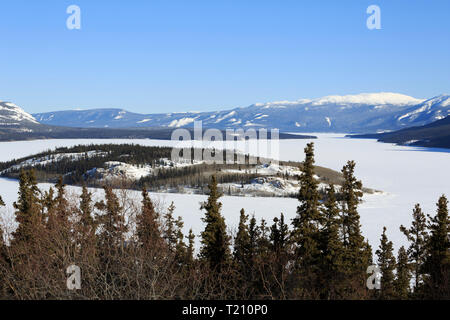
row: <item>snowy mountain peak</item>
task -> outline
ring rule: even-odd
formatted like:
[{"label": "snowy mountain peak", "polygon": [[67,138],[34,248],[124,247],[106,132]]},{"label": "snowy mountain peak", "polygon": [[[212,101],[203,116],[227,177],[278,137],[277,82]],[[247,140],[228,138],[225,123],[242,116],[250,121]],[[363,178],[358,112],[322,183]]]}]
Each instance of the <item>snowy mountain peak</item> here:
[{"label": "snowy mountain peak", "polygon": [[322,98],[314,99],[312,102],[313,105],[340,104],[355,104],[378,105],[411,105],[418,104],[424,101],[423,99],[418,99],[405,95],[396,93],[384,92],[379,93],[364,93],[356,95],[350,95],[340,96],[336,95],[328,96]]},{"label": "snowy mountain peak", "polygon": [[419,99],[409,96],[397,93],[385,92],[381,92],[379,93],[365,93],[353,95],[332,95],[314,99],[300,99],[296,101],[279,101],[264,103],[258,103],[253,105],[256,107],[277,108],[288,106],[308,105],[313,106],[336,105],[398,105],[402,106],[415,105],[419,104],[425,101],[424,99]]},{"label": "snowy mountain peak", "polygon": [[21,108],[13,103],[7,102],[0,102],[0,125],[7,126],[18,126],[26,124],[38,124],[35,118],[30,114],[26,112]]}]

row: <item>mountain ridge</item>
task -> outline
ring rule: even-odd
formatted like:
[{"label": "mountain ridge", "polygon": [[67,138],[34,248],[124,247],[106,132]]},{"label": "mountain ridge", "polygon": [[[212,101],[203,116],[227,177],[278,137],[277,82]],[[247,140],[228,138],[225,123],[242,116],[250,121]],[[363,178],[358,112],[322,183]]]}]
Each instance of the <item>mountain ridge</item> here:
[{"label": "mountain ridge", "polygon": [[307,132],[358,132],[363,133],[396,130],[411,126],[424,125],[440,119],[450,114],[450,95],[437,96],[430,99],[419,99],[396,93],[381,92],[383,93],[365,93],[356,95],[330,96],[314,99],[302,99],[295,101],[279,101],[264,103],[256,103],[246,107],[241,107],[220,111],[174,113],[161,113],[143,114],[130,112],[123,108],[118,108],[78,110],[70,110],[32,114],[41,123],[51,125],[63,125],[71,127],[104,128],[113,128],[152,127],[171,128],[192,127],[195,121],[202,121],[204,127],[212,127],[220,129],[237,128],[276,128],[284,131]]}]

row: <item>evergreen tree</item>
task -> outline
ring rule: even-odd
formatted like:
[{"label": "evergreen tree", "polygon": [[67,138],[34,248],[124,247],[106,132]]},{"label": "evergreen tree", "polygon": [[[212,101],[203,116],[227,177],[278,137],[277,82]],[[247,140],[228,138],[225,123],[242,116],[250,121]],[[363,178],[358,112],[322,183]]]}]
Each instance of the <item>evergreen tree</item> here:
[{"label": "evergreen tree", "polygon": [[365,283],[366,279],[366,271],[372,257],[372,253],[369,244],[365,242],[361,232],[360,219],[358,211],[358,206],[363,195],[362,188],[362,182],[356,179],[354,173],[356,165],[354,161],[348,161],[342,170],[344,181],[341,190],[341,231],[344,250],[343,251],[343,269],[347,278],[345,281],[348,286],[347,292],[348,298],[362,296],[366,291]]},{"label": "evergreen tree", "polygon": [[250,237],[247,223],[248,219],[248,215],[245,214],[245,210],[241,208],[240,214],[240,218],[237,235],[236,235],[234,243],[234,258],[237,264],[240,271],[242,275],[247,275],[248,270],[248,266],[250,247]]},{"label": "evergreen tree", "polygon": [[158,250],[160,246],[162,237],[161,236],[159,224],[158,219],[158,215],[154,208],[153,204],[150,198],[146,189],[144,188],[142,191],[142,208],[140,213],[137,217],[136,231],[139,241],[146,250],[154,249]]},{"label": "evergreen tree", "polygon": [[115,250],[124,244],[124,238],[127,228],[123,214],[123,209],[119,202],[118,198],[111,187],[105,185],[104,189],[106,202],[102,200],[95,204],[96,208],[105,214],[98,216],[99,224],[103,227],[100,235],[100,244],[107,250]]},{"label": "evergreen tree", "polygon": [[88,190],[85,184],[83,184],[82,189],[82,193],[80,199],[80,204],[81,220],[82,224],[86,231],[87,231],[91,230],[96,228],[94,228],[95,222],[94,224],[94,219],[92,216],[93,209],[92,206],[92,195]]},{"label": "evergreen tree", "polygon": [[256,260],[258,249],[258,240],[260,236],[260,232],[256,219],[254,215],[253,214],[250,220],[248,228],[249,238],[248,262],[250,270],[254,270],[256,262]]},{"label": "evergreen tree", "polygon": [[121,274],[123,261],[122,258],[124,254],[125,242],[125,235],[128,230],[123,213],[123,208],[120,204],[119,199],[110,186],[104,186],[105,198],[94,205],[102,214],[97,216],[97,223],[100,227],[100,232],[98,236],[98,263],[102,279],[101,283],[102,289],[105,295],[115,295],[114,290],[121,285]]},{"label": "evergreen tree", "polygon": [[67,224],[69,216],[69,212],[68,203],[65,196],[65,185],[64,185],[62,176],[60,176],[56,185],[57,195],[55,199],[56,203],[56,207],[58,218],[58,222]]},{"label": "evergreen tree", "polygon": [[43,217],[47,216],[47,224],[50,217],[51,215],[53,219],[54,212],[54,208],[56,204],[53,187],[50,187],[48,191],[45,191],[43,195],[41,200],[42,208],[42,215]]},{"label": "evergreen tree", "polygon": [[281,213],[280,218],[275,217],[273,220],[274,224],[271,227],[270,239],[272,247],[271,250],[277,256],[287,256],[287,250],[289,238],[289,228],[285,221],[283,212]]},{"label": "evergreen tree", "polygon": [[173,253],[177,250],[176,249],[178,241],[177,229],[176,222],[177,222],[173,215],[176,208],[175,207],[174,203],[172,202],[170,206],[168,208],[166,213],[164,217],[165,222],[163,230],[163,237],[165,240],[168,246],[169,250]]},{"label": "evergreen tree", "polygon": [[208,200],[201,205],[201,209],[206,210],[205,217],[201,220],[206,223],[205,230],[201,233],[202,241],[201,239],[202,246],[200,254],[209,264],[212,269],[216,269],[219,271],[223,265],[229,261],[230,255],[230,238],[226,232],[226,227],[224,218],[221,214],[222,203],[218,201],[221,196],[217,188],[217,184],[216,177],[212,175],[211,182],[208,186],[209,192]]},{"label": "evergreen tree", "polygon": [[258,255],[260,255],[263,259],[269,255],[270,253],[269,251],[271,246],[269,237],[270,235],[270,229],[267,225],[267,223],[265,219],[261,219],[260,225],[259,228],[260,234],[259,238],[257,242],[258,250]]},{"label": "evergreen tree", "polygon": [[187,253],[187,247],[184,241],[185,236],[184,235],[182,230],[184,225],[184,223],[181,217],[179,216],[175,224],[176,226],[175,236],[176,238],[175,257],[177,261],[181,264],[186,263]]},{"label": "evergreen tree", "polygon": [[410,267],[408,263],[408,255],[405,248],[403,246],[399,249],[398,253],[396,273],[396,277],[394,285],[395,289],[395,294],[396,298],[404,300],[408,299],[410,291],[410,284],[411,276]]},{"label": "evergreen tree", "polygon": [[287,268],[290,256],[289,253],[289,228],[285,221],[283,213],[281,213],[279,218],[275,217],[273,220],[273,224],[270,229],[270,259],[266,259],[271,262],[270,269],[270,273],[271,277],[269,277],[271,286],[272,295],[276,298],[287,299],[287,286],[286,282],[288,274],[288,270]]},{"label": "evergreen tree", "polygon": [[18,227],[13,234],[13,243],[23,242],[30,244],[38,239],[35,236],[42,225],[43,221],[42,217],[40,204],[41,202],[39,196],[40,192],[37,186],[37,184],[34,170],[27,171],[21,170],[19,177],[19,196],[18,201],[13,204],[15,210],[16,220],[18,223]]},{"label": "evergreen tree", "polygon": [[188,245],[186,253],[187,259],[187,265],[191,267],[194,261],[194,254],[195,236],[192,229],[190,229],[189,232],[188,236],[186,237],[188,240]]},{"label": "evergreen tree", "polygon": [[339,232],[341,223],[334,185],[330,185],[326,190],[326,197],[324,205],[322,209],[322,213],[324,221],[321,231],[320,244],[320,249],[322,253],[322,258],[320,264],[320,275],[322,292],[320,297],[323,299],[335,299],[340,297],[340,283],[343,279],[343,272],[342,257],[344,249]]},{"label": "evergreen tree", "polygon": [[319,200],[318,183],[314,176],[314,143],[309,143],[305,149],[305,160],[302,165],[299,181],[300,188],[298,198],[300,204],[297,209],[297,214],[293,221],[293,225],[292,238],[296,245],[295,250],[296,259],[295,265],[298,281],[298,295],[301,297],[311,297],[317,287],[318,275],[318,263],[320,256],[318,240],[319,240],[319,230],[321,219],[319,207]]},{"label": "evergreen tree", "polygon": [[428,237],[426,222],[426,218],[419,204],[416,204],[413,213],[413,219],[411,227],[407,230],[403,225],[399,228],[405,235],[410,243],[410,245],[407,251],[408,256],[408,260],[412,268],[415,283],[414,288],[414,292],[416,295],[419,291],[423,278],[423,265],[425,260],[426,254],[426,249],[425,247]]},{"label": "evergreen tree", "polygon": [[76,226],[77,236],[79,243],[79,254],[86,264],[85,268],[95,268],[96,264],[97,248],[97,238],[96,234],[97,226],[97,222],[93,217],[93,207],[92,194],[88,190],[85,184],[83,183],[79,206],[78,210],[79,218]]},{"label": "evergreen tree", "polygon": [[450,221],[448,213],[448,200],[444,195],[439,198],[437,205],[437,214],[433,217],[429,217],[429,223],[428,227],[430,231],[430,236],[428,239],[426,247],[426,259],[424,265],[424,270],[429,276],[426,280],[426,294],[427,298],[436,299],[450,299]]},{"label": "evergreen tree", "polygon": [[396,262],[393,253],[393,245],[391,241],[389,241],[386,235],[386,227],[384,227],[383,232],[381,238],[379,249],[375,252],[378,257],[378,264],[380,268],[381,274],[381,285],[380,298],[384,300],[388,299],[392,299],[395,297],[394,276],[394,271],[396,266]]}]

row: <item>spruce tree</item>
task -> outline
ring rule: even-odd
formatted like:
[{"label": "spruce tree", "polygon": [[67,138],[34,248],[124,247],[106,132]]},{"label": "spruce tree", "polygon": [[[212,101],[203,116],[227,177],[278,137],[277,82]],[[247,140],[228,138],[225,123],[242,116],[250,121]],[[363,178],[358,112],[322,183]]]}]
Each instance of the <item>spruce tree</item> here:
[{"label": "spruce tree", "polygon": [[48,221],[51,217],[53,220],[55,212],[54,208],[56,204],[53,187],[50,187],[48,191],[45,191],[43,195],[41,200],[42,208],[42,215],[47,217],[47,223],[48,225]]},{"label": "spruce tree", "polygon": [[248,215],[245,214],[245,210],[241,208],[240,215],[240,219],[238,229],[235,239],[234,244],[234,258],[242,275],[246,276],[248,271],[248,264],[250,248],[250,237],[247,223],[248,219]]},{"label": "spruce tree", "polygon": [[278,219],[276,216],[273,220],[274,224],[271,227],[270,239],[271,243],[271,251],[277,256],[283,256],[287,255],[287,250],[289,238],[289,228],[285,221],[283,212]]},{"label": "spruce tree", "polygon": [[378,264],[380,268],[381,274],[381,285],[380,298],[384,300],[391,299],[395,298],[394,275],[394,271],[396,266],[396,262],[393,253],[393,245],[391,241],[389,241],[386,235],[386,227],[384,227],[383,232],[381,238],[379,249],[375,252],[378,257]]},{"label": "spruce tree", "polygon": [[424,270],[429,276],[426,280],[426,297],[432,299],[450,299],[450,221],[448,213],[448,200],[443,194],[439,199],[437,205],[437,214],[433,217],[429,217],[429,223],[428,227],[431,232],[426,245],[426,259],[424,265]]},{"label": "spruce tree", "polygon": [[260,234],[259,238],[257,242],[258,249],[258,253],[263,259],[268,255],[270,254],[270,250],[271,246],[270,241],[270,229],[267,225],[267,223],[265,219],[261,219],[260,226],[259,225]]},{"label": "spruce tree", "polygon": [[395,295],[397,299],[405,300],[409,298],[410,289],[410,283],[411,277],[410,266],[408,262],[408,255],[405,248],[403,246],[399,249],[398,254],[396,272],[396,278],[394,283],[395,291]]},{"label": "spruce tree", "polygon": [[64,186],[62,175],[61,178],[60,176],[56,185],[57,195],[55,199],[56,203],[56,208],[59,222],[62,223],[67,223],[68,221],[69,216],[68,203],[65,197],[65,184]]},{"label": "spruce tree", "polygon": [[176,251],[178,240],[176,221],[176,220],[173,215],[176,208],[175,207],[174,203],[172,202],[170,206],[168,207],[167,211],[164,215],[164,222],[165,220],[163,231],[163,237],[165,240],[170,251],[173,253]]},{"label": "spruce tree", "polygon": [[188,236],[186,236],[186,237],[188,241],[188,246],[186,251],[187,263],[188,266],[192,266],[194,262],[194,254],[195,236],[192,229],[190,229],[189,232]]},{"label": "spruce tree", "polygon": [[86,230],[86,231],[94,229],[94,219],[92,216],[93,209],[92,206],[92,195],[88,190],[85,184],[83,184],[82,188],[82,192],[80,198],[80,205],[81,219],[82,225]]},{"label": "spruce tree", "polygon": [[428,237],[426,222],[426,218],[419,204],[416,204],[413,213],[413,220],[410,228],[406,229],[403,225],[399,228],[405,235],[410,244],[409,248],[407,249],[408,259],[411,266],[415,283],[414,288],[414,292],[416,295],[419,291],[422,283],[423,277],[423,265],[425,261],[426,253],[426,248],[425,248]]},{"label": "spruce tree", "polygon": [[326,198],[322,210],[322,214],[324,221],[320,234],[320,245],[319,247],[322,253],[322,256],[320,264],[320,272],[321,286],[322,290],[321,295],[321,299],[336,299],[340,297],[340,284],[343,279],[343,254],[344,248],[339,234],[341,222],[339,209],[336,197],[335,187],[331,184],[326,190]]},{"label": "spruce tree", "polygon": [[85,262],[87,268],[95,268],[96,259],[97,251],[96,253],[97,241],[96,231],[97,229],[97,222],[93,216],[93,207],[92,194],[88,190],[85,184],[83,183],[79,206],[78,210],[79,218],[77,224],[76,223],[78,235],[77,236],[79,240],[79,253]]},{"label": "spruce tree", "polygon": [[319,208],[319,200],[318,183],[314,176],[314,143],[309,143],[305,149],[305,159],[302,165],[299,181],[300,188],[298,198],[300,204],[297,208],[297,214],[293,221],[293,225],[292,238],[295,243],[295,265],[298,282],[298,295],[301,297],[311,297],[312,292],[317,288],[318,274],[318,267],[320,254],[319,249],[319,229],[321,220],[321,216]]},{"label": "spruce tree", "polygon": [[13,234],[13,244],[21,242],[30,244],[38,239],[35,236],[41,227],[43,222],[42,209],[40,204],[41,202],[39,196],[41,191],[38,189],[34,170],[27,171],[21,170],[19,177],[19,196],[18,201],[13,204],[15,210],[16,220],[18,223],[18,227]]},{"label": "spruce tree", "polygon": [[179,264],[183,264],[186,263],[187,251],[187,247],[184,241],[185,236],[184,235],[182,230],[183,230],[184,223],[181,217],[179,216],[176,222],[176,231],[175,235],[176,239],[175,256],[176,259]]},{"label": "spruce tree", "polygon": [[253,214],[248,226],[249,240],[249,250],[248,254],[249,260],[248,258],[249,269],[252,270],[255,268],[256,260],[258,249],[258,243],[260,235],[260,231],[255,217]]},{"label": "spruce tree", "polygon": [[105,185],[104,189],[106,202],[102,200],[96,203],[95,205],[98,210],[103,211],[103,215],[98,216],[98,222],[103,227],[100,235],[100,243],[104,249],[111,250],[116,250],[124,244],[125,234],[128,231],[123,214],[123,208],[120,204],[117,196],[111,187]]},{"label": "spruce tree", "polygon": [[122,258],[125,246],[125,235],[128,230],[123,213],[123,208],[120,204],[119,199],[113,190],[110,186],[104,186],[105,198],[94,205],[102,214],[98,215],[96,223],[101,227],[98,237],[98,254],[99,268],[102,278],[101,286],[105,286],[102,289],[105,295],[112,295],[117,294],[113,291],[121,285],[121,275],[123,262]]},{"label": "spruce tree", "polygon": [[290,256],[289,247],[289,228],[285,221],[283,213],[281,213],[279,218],[275,217],[273,220],[273,224],[270,229],[270,258],[266,259],[271,263],[269,273],[270,277],[271,291],[275,298],[287,299],[286,283],[288,274],[288,268],[287,268]]},{"label": "spruce tree", "polygon": [[205,215],[202,221],[206,224],[205,229],[201,234],[201,240],[202,246],[200,254],[202,258],[208,262],[211,269],[219,271],[223,265],[229,261],[230,257],[230,237],[227,235],[226,230],[225,220],[221,213],[222,204],[218,201],[221,196],[217,188],[216,176],[212,176],[210,184],[208,185],[209,193],[208,200],[201,205],[201,210],[206,210]]},{"label": "spruce tree", "polygon": [[142,191],[142,208],[140,213],[137,217],[136,226],[136,233],[138,237],[140,244],[147,250],[158,250],[161,244],[162,237],[160,232],[160,228],[158,219],[158,215],[154,208],[153,203],[150,198],[146,189],[144,188]]},{"label": "spruce tree", "polygon": [[360,217],[358,211],[358,206],[361,201],[363,195],[362,188],[362,182],[357,179],[354,174],[356,163],[349,160],[342,170],[344,181],[341,190],[341,231],[344,250],[343,251],[343,269],[347,278],[346,283],[352,287],[347,289],[347,293],[349,298],[361,297],[366,291],[365,282],[367,277],[366,272],[370,260],[372,255],[370,247],[363,237],[361,232]]}]

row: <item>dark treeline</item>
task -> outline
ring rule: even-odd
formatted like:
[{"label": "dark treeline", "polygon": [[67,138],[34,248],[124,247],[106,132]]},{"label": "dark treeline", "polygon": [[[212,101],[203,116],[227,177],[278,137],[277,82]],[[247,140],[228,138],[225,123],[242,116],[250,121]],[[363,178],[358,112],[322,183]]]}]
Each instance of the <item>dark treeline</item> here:
[{"label": "dark treeline", "polygon": [[[414,209],[411,227],[400,226],[410,244],[408,248],[400,248],[396,258],[384,228],[374,259],[371,247],[361,233],[358,208],[362,195],[362,183],[354,175],[355,163],[350,161],[341,169],[344,179],[340,199],[336,199],[335,186],[330,185],[323,201],[319,195],[318,184],[314,177],[314,144],[309,144],[305,150],[306,156],[301,169],[298,212],[293,221],[286,221],[283,214],[276,213],[273,221],[258,221],[241,209],[239,226],[233,236],[228,232],[225,220],[221,212],[220,192],[214,175],[208,186],[208,199],[199,207],[203,212],[204,231],[199,235],[200,247],[197,254],[194,245],[196,236],[191,232],[183,234],[183,220],[174,216],[174,203],[167,210],[159,211],[144,188],[140,205],[131,206],[122,191],[104,187],[104,199],[95,203],[87,188],[83,187],[81,196],[72,198],[67,195],[62,179],[47,192],[39,191],[33,170],[21,172],[18,198],[14,205],[18,227],[13,231],[1,228],[0,257],[0,299],[449,299],[450,256],[448,202],[444,195],[438,200],[437,214],[426,217],[418,204]],[[81,268],[81,290],[68,290],[66,270],[71,264]],[[367,289],[368,266],[377,264],[381,273],[381,290]]]},{"label": "dark treeline", "polygon": [[[137,128],[78,128],[44,125],[40,124],[30,127],[31,131],[25,131],[20,127],[0,127],[0,141],[40,140],[47,139],[143,139],[166,140],[171,140],[174,129],[170,128],[147,127]],[[280,132],[277,137],[280,139],[316,139],[316,136],[308,135],[299,135]],[[259,130],[255,132],[255,138],[267,139],[271,139],[271,131],[267,131],[267,136],[262,135]],[[190,132],[190,136],[194,139],[196,135],[193,128],[183,128]],[[226,140],[227,136],[226,132],[221,130],[223,140]],[[201,133],[201,137],[205,136],[206,128]],[[241,139],[249,139],[249,136],[241,136]]]}]

